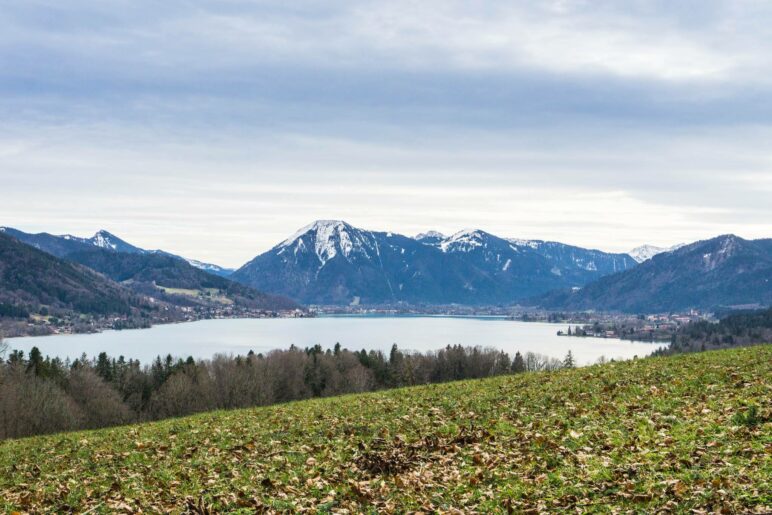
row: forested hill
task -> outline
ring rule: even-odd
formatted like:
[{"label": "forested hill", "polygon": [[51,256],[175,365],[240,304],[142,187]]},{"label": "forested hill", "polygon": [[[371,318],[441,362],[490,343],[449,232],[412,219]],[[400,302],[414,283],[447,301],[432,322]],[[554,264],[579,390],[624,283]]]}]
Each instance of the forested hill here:
[{"label": "forested hill", "polygon": [[0,303],[4,310],[10,310],[17,315],[25,315],[31,312],[39,312],[43,305],[52,313],[63,312],[79,312],[99,314],[128,314],[135,308],[142,306],[143,300],[119,285],[97,273],[82,266],[62,260],[23,243],[7,235],[0,233]]},{"label": "forested hill", "polygon": [[620,311],[625,312],[658,312],[677,311],[692,308],[712,309],[740,305],[755,305],[761,307],[772,305],[772,239],[746,240],[734,235],[725,235],[684,246],[673,251],[657,255],[632,269],[604,277],[579,289],[554,292],[537,299],[533,302],[547,309]]},{"label": "forested hill", "polygon": [[167,293],[183,291],[197,292],[196,296],[186,295],[182,297],[193,302],[207,298],[198,294],[214,289],[223,302],[232,302],[239,306],[258,309],[285,310],[300,308],[295,302],[282,296],[266,294],[216,275],[204,271],[175,256],[159,253],[135,253],[113,252],[102,249],[91,249],[67,254],[66,259],[82,264],[134,289],[152,295],[158,295],[157,287],[166,288],[166,300],[173,302],[182,296]]},{"label": "forested hill", "polygon": [[706,321],[693,322],[684,326],[675,334],[670,346],[656,351],[658,355],[672,354],[682,352],[693,352],[759,344],[772,343],[772,308],[769,309],[734,313],[723,318],[717,323],[713,323]]},{"label": "forested hill", "polygon": [[236,283],[216,274],[220,268],[212,265],[190,261],[165,251],[152,251],[139,248],[106,231],[99,231],[91,238],[84,238],[68,235],[58,236],[45,233],[31,234],[6,227],[0,227],[0,233],[14,238],[30,246],[62,259],[83,265],[103,274],[138,294],[159,299],[167,303],[179,306],[211,308],[217,309],[229,306],[242,310],[260,310],[273,311],[290,310],[299,308],[297,303],[279,295],[266,294],[247,286]]}]

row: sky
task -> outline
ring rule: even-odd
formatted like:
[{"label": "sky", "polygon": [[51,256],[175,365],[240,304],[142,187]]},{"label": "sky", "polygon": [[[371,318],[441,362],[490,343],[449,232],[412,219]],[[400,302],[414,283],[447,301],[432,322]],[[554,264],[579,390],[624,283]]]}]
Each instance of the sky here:
[{"label": "sky", "polygon": [[104,0],[4,0],[0,12],[0,224],[28,231],[90,235],[103,228],[140,247],[157,248],[225,266],[239,266],[315,219],[341,219],[361,228],[414,234],[432,229],[447,233],[477,227],[500,236],[552,240],[610,251],[625,251],[644,243],[666,246],[732,232],[746,238],[772,237],[772,4],[762,1],[555,0],[538,2],[444,1]]}]

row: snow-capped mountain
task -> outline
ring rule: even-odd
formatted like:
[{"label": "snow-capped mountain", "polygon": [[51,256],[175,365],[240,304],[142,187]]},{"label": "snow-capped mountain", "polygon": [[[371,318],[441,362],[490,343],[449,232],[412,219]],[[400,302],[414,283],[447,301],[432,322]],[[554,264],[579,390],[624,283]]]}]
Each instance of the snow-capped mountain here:
[{"label": "snow-capped mountain", "polygon": [[669,247],[661,247],[645,244],[628,251],[628,255],[632,257],[637,263],[641,263],[650,259],[657,255],[668,252],[671,252],[684,246],[684,244],[680,244]]},{"label": "snow-capped mountain", "polygon": [[85,238],[69,235],[54,235],[47,233],[30,234],[8,227],[4,227],[3,232],[27,244],[61,258],[75,252],[80,252],[98,248],[119,252],[140,253],[144,251],[125,242],[106,231],[100,230],[93,237]]},{"label": "snow-capped mountain", "polygon": [[227,277],[231,275],[235,270],[231,268],[225,268],[215,264],[207,263],[192,259],[184,258],[191,266],[210,273],[216,275],[223,277]]},{"label": "snow-capped mountain", "polygon": [[95,235],[90,238],[80,238],[70,235],[66,235],[62,236],[63,239],[76,241],[102,249],[125,253],[133,253],[142,254],[148,252],[143,249],[134,246],[121,239],[105,230],[99,230]]},{"label": "snow-capped mountain", "polygon": [[446,269],[433,267],[436,250],[413,239],[390,233],[361,230],[341,221],[321,220],[301,229],[266,253],[260,255],[236,271],[230,278],[248,285],[262,284],[269,291],[283,291],[289,296],[307,303],[346,304],[354,302],[371,303],[396,302],[402,300],[418,302],[426,298],[431,302],[439,302],[445,297],[441,282],[436,276],[447,273]]},{"label": "snow-capped mountain", "polygon": [[295,256],[312,251],[320,261],[320,266],[324,266],[328,261],[339,255],[350,262],[360,256],[369,259],[371,254],[378,254],[377,244],[371,232],[358,230],[343,221],[321,220],[302,228],[276,247],[279,255],[290,252]]},{"label": "snow-capped mountain", "polygon": [[439,241],[436,246],[445,253],[463,253],[484,252],[486,262],[495,262],[495,266],[502,265],[504,272],[530,254],[544,257],[551,266],[550,273],[556,275],[586,273],[604,275],[625,270],[636,265],[626,254],[612,254],[596,250],[591,250],[559,243],[539,240],[503,239],[480,230],[464,230]]},{"label": "snow-capped mountain", "polygon": [[257,288],[286,295],[306,303],[327,304],[410,302],[415,303],[462,303],[466,304],[509,303],[557,288],[582,285],[603,275],[635,266],[635,262],[627,255],[605,253],[551,242],[507,240],[480,230],[464,230],[448,237],[433,231],[411,238],[393,233],[368,231],[356,228],[344,221],[316,221],[301,229],[269,251],[257,257],[232,274],[233,279]]},{"label": "snow-capped mountain", "polygon": [[446,236],[438,231],[431,230],[424,233],[420,233],[414,237],[415,240],[426,244],[434,244],[438,243],[446,238]]},{"label": "snow-capped mountain", "polygon": [[463,255],[465,260],[472,262],[479,269],[496,278],[496,283],[509,291],[517,291],[527,285],[532,289],[552,289],[557,284],[569,284],[573,286],[581,286],[599,277],[631,268],[636,264],[629,256],[622,254],[611,254],[595,250],[590,250],[555,242],[549,242],[538,240],[504,239],[481,230],[464,230],[442,240],[436,246],[444,253]]},{"label": "snow-capped mountain", "polygon": [[92,236],[87,238],[70,235],[54,235],[47,233],[30,234],[8,227],[1,227],[1,231],[25,243],[57,257],[63,258],[76,253],[89,251],[96,248],[118,253],[131,254],[159,254],[186,261],[194,267],[219,276],[226,277],[234,270],[211,264],[189,259],[161,250],[147,250],[133,245],[105,230],[100,230]]}]

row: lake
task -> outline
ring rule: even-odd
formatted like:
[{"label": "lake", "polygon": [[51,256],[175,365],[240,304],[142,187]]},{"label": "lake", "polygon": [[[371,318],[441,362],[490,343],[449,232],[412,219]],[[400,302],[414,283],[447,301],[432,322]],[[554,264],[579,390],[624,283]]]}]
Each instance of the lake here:
[{"label": "lake", "polygon": [[455,344],[492,347],[503,350],[513,356],[517,350],[524,354],[530,351],[562,359],[570,348],[579,364],[593,363],[600,357],[623,359],[647,355],[659,348],[660,344],[593,338],[559,337],[556,331],[567,328],[566,324],[519,322],[493,317],[391,316],[323,316],[315,318],[243,319],[207,320],[180,324],[160,325],[147,329],[112,331],[94,334],[61,335],[7,339],[10,348],[27,352],[36,345],[44,355],[77,358],[83,353],[93,357],[103,350],[113,357],[121,355],[148,363],[158,355],[170,354],[177,357],[209,358],[218,353],[245,355],[250,349],[257,353],[286,348],[293,344],[301,348],[320,344],[324,348],[333,348],[336,342],[351,350],[372,349],[388,352],[394,342],[403,350],[429,351]]}]

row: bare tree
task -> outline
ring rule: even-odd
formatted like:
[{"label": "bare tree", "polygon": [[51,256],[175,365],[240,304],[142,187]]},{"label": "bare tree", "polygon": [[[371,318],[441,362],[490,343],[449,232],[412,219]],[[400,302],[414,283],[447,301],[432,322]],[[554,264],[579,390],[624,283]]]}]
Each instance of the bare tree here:
[{"label": "bare tree", "polygon": [[131,413],[127,405],[123,403],[117,391],[108,384],[91,369],[86,367],[80,367],[70,372],[68,392],[81,409],[83,416],[80,426],[82,428],[95,428],[126,423],[131,420]]},{"label": "bare tree", "polygon": [[67,394],[53,382],[43,379],[19,369],[7,371],[9,377],[0,386],[0,438],[12,438],[77,429],[82,418],[82,412]]}]

